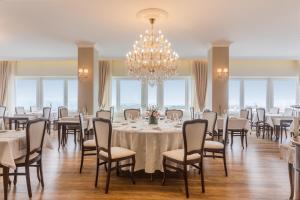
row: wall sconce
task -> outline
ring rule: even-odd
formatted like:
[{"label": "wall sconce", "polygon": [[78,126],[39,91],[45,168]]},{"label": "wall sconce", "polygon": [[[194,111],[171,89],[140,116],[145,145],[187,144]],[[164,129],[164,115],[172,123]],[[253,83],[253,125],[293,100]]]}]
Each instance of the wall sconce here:
[{"label": "wall sconce", "polygon": [[223,80],[227,79],[228,75],[228,68],[217,68],[217,77],[219,80]]},{"label": "wall sconce", "polygon": [[78,74],[79,78],[87,78],[88,76],[88,70],[87,67],[86,69],[84,65],[83,67],[78,69]]}]

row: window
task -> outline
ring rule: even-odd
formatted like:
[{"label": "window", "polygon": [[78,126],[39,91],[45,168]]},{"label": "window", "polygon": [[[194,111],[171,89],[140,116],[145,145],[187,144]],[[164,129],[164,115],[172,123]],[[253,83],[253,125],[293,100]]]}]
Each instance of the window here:
[{"label": "window", "polygon": [[157,105],[157,85],[152,86],[148,85],[148,105],[153,106],[153,105]]},{"label": "window", "polygon": [[240,105],[240,80],[229,80],[229,110],[234,112],[239,111],[241,106]]},{"label": "window", "polygon": [[73,78],[65,78],[59,77],[55,78],[37,77],[32,78],[16,77],[15,82],[15,92],[16,106],[24,106],[26,110],[29,110],[30,106],[36,106],[40,108],[47,106],[52,106],[52,111],[53,113],[57,112],[58,106],[67,106],[70,111],[77,111],[78,103],[78,83],[77,79]]},{"label": "window", "polygon": [[57,110],[58,107],[64,105],[64,80],[54,80],[48,79],[50,80],[43,80],[43,106],[51,106],[52,108],[52,110]]},{"label": "window", "polygon": [[261,107],[266,108],[267,96],[267,80],[263,80],[256,79],[252,80],[245,80],[244,83],[244,95],[245,107]]},{"label": "window", "polygon": [[72,80],[68,80],[68,109],[73,111],[77,111],[78,107],[78,100],[77,102],[78,96],[78,81],[74,79]]},{"label": "window", "polygon": [[291,80],[283,79],[281,80],[279,79],[275,80],[273,80],[273,103],[274,107],[276,107],[280,108],[280,111],[283,112],[285,108],[289,107],[292,105],[296,104],[296,96],[297,84],[296,80],[290,79]]},{"label": "window", "polygon": [[182,77],[164,81],[164,83],[162,84],[151,86],[138,80],[126,78],[114,77],[113,76],[111,84],[111,92],[110,97],[111,105],[115,107],[117,111],[127,108],[140,108],[144,109],[148,106],[156,105],[161,108],[169,108],[188,109],[189,107],[190,93],[189,88],[190,82],[190,78]]},{"label": "window", "polygon": [[183,79],[177,79],[175,80],[168,80],[164,81],[164,107],[172,109],[184,109],[186,104],[186,81]]},{"label": "window", "polygon": [[37,80],[31,79],[17,79],[15,83],[15,92],[16,106],[24,106],[26,110],[30,110],[30,106],[37,106]]},{"label": "window", "polygon": [[141,82],[137,80],[120,80],[119,85],[120,83],[120,107],[121,109],[132,108],[140,108],[141,106]]}]

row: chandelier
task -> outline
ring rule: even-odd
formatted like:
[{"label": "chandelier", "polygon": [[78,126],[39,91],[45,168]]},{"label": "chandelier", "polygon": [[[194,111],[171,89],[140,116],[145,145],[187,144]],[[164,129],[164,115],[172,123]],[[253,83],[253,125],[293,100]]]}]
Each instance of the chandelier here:
[{"label": "chandelier", "polygon": [[140,35],[139,39],[134,43],[132,51],[128,52],[126,56],[128,69],[129,74],[139,79],[144,83],[147,83],[152,86],[156,84],[161,84],[165,80],[176,74],[177,70],[176,62],[179,56],[176,52],[171,49],[171,44],[164,36],[161,31],[155,31],[153,27],[156,19],[163,14],[167,15],[165,11],[158,9],[146,9],[139,12],[138,15],[141,15],[149,20],[151,25],[151,29],[145,31],[145,33]]}]

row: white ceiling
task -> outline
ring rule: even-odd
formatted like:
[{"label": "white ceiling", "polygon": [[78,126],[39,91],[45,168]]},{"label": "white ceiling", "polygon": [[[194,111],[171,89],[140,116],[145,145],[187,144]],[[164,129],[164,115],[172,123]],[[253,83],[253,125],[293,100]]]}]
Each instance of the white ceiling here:
[{"label": "white ceiling", "polygon": [[212,41],[227,40],[233,42],[230,48],[231,57],[248,58],[277,58],[300,59],[300,0],[150,0],[146,1],[140,0],[0,0],[0,59],[43,59],[76,58],[77,52],[76,42],[85,41],[96,43],[100,56],[106,58],[122,58],[131,47],[133,43],[148,26],[146,22],[136,18],[136,13],[141,9],[152,7],[164,9],[169,13],[169,18],[155,25],[160,28],[182,58],[194,58],[206,56],[207,51]]}]

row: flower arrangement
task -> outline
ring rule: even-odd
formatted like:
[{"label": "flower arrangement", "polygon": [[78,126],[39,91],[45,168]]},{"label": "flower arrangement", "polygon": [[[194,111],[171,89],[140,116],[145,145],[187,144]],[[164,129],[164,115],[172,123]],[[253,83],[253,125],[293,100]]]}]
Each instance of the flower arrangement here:
[{"label": "flower arrangement", "polygon": [[158,124],[158,120],[160,115],[159,110],[157,106],[152,106],[148,107],[146,115],[147,115],[148,118],[149,116],[149,124]]}]

